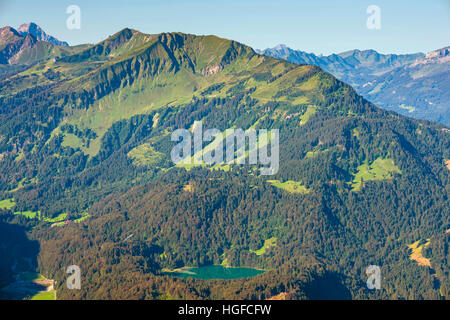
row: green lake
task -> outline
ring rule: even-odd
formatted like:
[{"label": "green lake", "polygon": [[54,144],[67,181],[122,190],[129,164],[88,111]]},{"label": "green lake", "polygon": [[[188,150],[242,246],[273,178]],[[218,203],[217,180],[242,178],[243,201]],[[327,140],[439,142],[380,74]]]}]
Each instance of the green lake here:
[{"label": "green lake", "polygon": [[218,265],[211,265],[209,266],[205,266],[194,268],[184,269],[180,271],[168,273],[169,274],[177,277],[184,278],[188,278],[190,277],[196,279],[208,280],[211,279],[232,279],[247,278],[255,276],[261,274],[265,272],[264,270],[260,270],[248,268],[242,268],[226,267]]}]

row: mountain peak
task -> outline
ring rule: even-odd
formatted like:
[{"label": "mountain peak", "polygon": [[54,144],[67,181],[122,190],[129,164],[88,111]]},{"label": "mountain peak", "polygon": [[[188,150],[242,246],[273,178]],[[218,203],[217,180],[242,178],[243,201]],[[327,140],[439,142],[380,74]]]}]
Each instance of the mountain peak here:
[{"label": "mountain peak", "polygon": [[291,52],[292,51],[294,51],[286,45],[284,44],[280,44],[276,46],[271,50],[274,50],[281,53],[287,54]]},{"label": "mountain peak", "polygon": [[24,36],[28,34],[35,36],[38,40],[47,42],[55,45],[62,46],[68,46],[70,45],[66,42],[61,41],[43,31],[36,23],[32,22],[26,24],[22,24],[17,30],[20,35]]},{"label": "mountain peak", "polygon": [[19,36],[19,33],[13,28],[9,26],[5,26],[5,27],[0,28],[0,32],[2,35],[8,33],[13,34],[17,36]]},{"label": "mountain peak", "polygon": [[16,42],[22,38],[20,34],[13,28],[9,26],[5,26],[7,27],[0,28],[0,46],[6,45],[11,43],[15,43]]},{"label": "mountain peak", "polygon": [[276,46],[273,48],[276,50],[285,50],[289,48],[284,44],[280,44]]},{"label": "mountain peak", "polygon": [[36,32],[41,29],[36,23],[32,22],[31,22],[27,24],[22,24],[18,29],[19,32],[27,32],[27,30],[30,34],[32,31]]},{"label": "mountain peak", "polygon": [[2,40],[6,41],[6,39],[13,37],[21,37],[19,33],[13,28],[9,26],[5,26],[5,27],[0,28],[0,41]]}]

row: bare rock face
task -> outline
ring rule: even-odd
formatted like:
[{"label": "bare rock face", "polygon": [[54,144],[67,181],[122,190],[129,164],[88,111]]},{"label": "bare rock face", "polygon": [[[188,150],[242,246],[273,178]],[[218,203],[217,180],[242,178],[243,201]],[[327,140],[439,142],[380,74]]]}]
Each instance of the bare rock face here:
[{"label": "bare rock face", "polygon": [[0,29],[0,64],[9,64],[9,60],[20,51],[24,41],[24,37],[23,37],[14,29],[10,27],[4,27]]},{"label": "bare rock face", "polygon": [[52,36],[51,36],[47,34],[36,24],[32,22],[27,24],[22,24],[17,30],[20,34],[24,36],[28,34],[35,36],[38,40],[47,42],[55,45],[62,46],[68,46],[70,45],[66,42],[60,41]]},{"label": "bare rock face", "polygon": [[217,65],[213,66],[209,66],[201,70],[201,74],[204,75],[213,75],[219,72],[223,69],[223,66],[221,65]]},{"label": "bare rock face", "polygon": [[450,47],[444,47],[444,48],[432,51],[427,53],[423,59],[419,59],[414,62],[414,63],[409,66],[411,67],[415,67],[419,65],[434,64],[438,63],[439,64],[448,64],[450,61]]},{"label": "bare rock face", "polygon": [[443,57],[450,56],[450,46],[448,47],[447,47],[433,51],[430,52],[426,54],[426,58],[441,58]]},{"label": "bare rock face", "polygon": [[13,42],[16,42],[22,38],[20,34],[13,28],[8,26],[1,28],[0,29],[0,47],[1,47]]}]

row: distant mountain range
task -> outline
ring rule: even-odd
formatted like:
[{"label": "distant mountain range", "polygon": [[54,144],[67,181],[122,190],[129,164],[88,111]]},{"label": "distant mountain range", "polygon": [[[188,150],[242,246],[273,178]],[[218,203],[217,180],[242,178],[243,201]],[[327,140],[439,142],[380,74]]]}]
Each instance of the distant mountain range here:
[{"label": "distant mountain range", "polygon": [[298,64],[309,64],[316,65],[352,86],[363,96],[380,107],[412,117],[436,121],[450,125],[450,51],[448,47],[431,52],[427,54],[419,53],[401,55],[391,54],[381,54],[373,50],[353,50],[327,56],[320,56],[289,48],[284,45],[279,45],[273,48],[257,52]]}]

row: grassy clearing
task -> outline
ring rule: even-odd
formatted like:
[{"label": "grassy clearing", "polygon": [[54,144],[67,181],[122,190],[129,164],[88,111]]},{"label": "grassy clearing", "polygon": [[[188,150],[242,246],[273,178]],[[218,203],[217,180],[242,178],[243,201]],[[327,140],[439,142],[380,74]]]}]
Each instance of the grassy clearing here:
[{"label": "grassy clearing", "polygon": [[83,147],[83,143],[81,139],[75,135],[70,133],[64,133],[64,139],[61,145],[64,147],[70,147],[74,149],[80,148],[81,150]]},{"label": "grassy clearing", "polygon": [[[17,215],[21,215],[29,219],[38,219],[45,222],[52,223],[52,226],[56,225],[60,226],[64,224],[68,217],[68,213],[62,213],[57,216],[53,218],[46,217],[42,217],[40,211],[36,211],[36,212],[28,210],[29,211],[15,211],[14,214]],[[10,210],[14,208],[16,204],[13,198],[0,201],[0,209],[6,209]],[[83,212],[80,218],[73,221],[73,222],[77,223],[82,221],[90,216],[87,212]]]},{"label": "grassy clearing", "polygon": [[281,180],[267,180],[268,183],[277,188],[283,189],[284,190],[290,193],[301,194],[307,194],[311,191],[305,187],[301,182],[295,181],[291,181],[291,180],[284,182],[279,181]]},{"label": "grassy clearing", "polygon": [[411,249],[410,260],[416,261],[419,266],[426,266],[430,268],[431,268],[431,263],[430,259],[425,258],[422,253],[423,248],[426,248],[430,243],[429,239],[428,238],[426,242],[419,240],[408,246]]},{"label": "grassy clearing", "polygon": [[188,184],[183,187],[183,191],[189,192],[193,192],[194,191],[193,187],[190,183]]},{"label": "grassy clearing", "polygon": [[[36,212],[32,211],[17,211],[13,213],[16,215],[20,215],[24,216],[29,219],[33,219],[38,218],[40,219],[41,215],[41,212],[39,211]],[[1,200],[0,203],[0,209],[9,210],[13,209],[16,205],[16,204],[13,198],[9,199]]]},{"label": "grassy clearing", "polygon": [[67,213],[61,213],[61,214],[54,218],[49,218],[47,217],[43,219],[43,221],[53,223],[60,222],[66,220],[68,215]]},{"label": "grassy clearing", "polygon": [[264,244],[260,249],[256,250],[254,250],[250,249],[249,251],[259,256],[265,254],[267,249],[268,249],[271,247],[272,247],[276,246],[277,238],[275,237],[271,237],[273,238],[266,239]]},{"label": "grassy clearing", "polygon": [[306,157],[307,158],[313,158],[321,154],[321,153],[325,153],[329,151],[328,147],[327,149],[322,150],[318,150],[312,151],[307,152]]},{"label": "grassy clearing", "polygon": [[40,219],[41,215],[41,212],[39,211],[35,212],[31,211],[24,211],[22,212],[14,212],[15,215],[21,215],[29,219],[36,219],[36,218]]},{"label": "grassy clearing", "polygon": [[393,160],[389,158],[381,159],[383,158],[377,158],[373,163],[369,164],[367,162],[359,166],[352,182],[352,191],[357,191],[361,190],[361,182],[391,179],[393,178],[393,173],[402,174],[401,170],[395,165]]},{"label": "grassy clearing", "polygon": [[55,290],[52,290],[48,291],[43,291],[38,293],[31,298],[31,300],[56,300],[56,294],[55,296],[56,291]]},{"label": "grassy clearing", "polygon": [[145,143],[131,150],[126,156],[133,160],[133,165],[138,167],[139,166],[147,166],[147,167],[155,165],[161,162],[165,157],[163,153],[156,151],[149,143]]},{"label": "grassy clearing", "polygon": [[[24,216],[29,219],[33,219],[38,218],[40,219],[41,214],[40,211],[35,212],[33,211],[17,211],[13,213],[16,215],[20,215]],[[13,209],[16,205],[15,201],[12,197],[11,199],[7,199],[0,201],[0,209],[5,209],[9,210]]]},{"label": "grassy clearing", "polygon": [[87,219],[91,216],[88,212],[83,212],[81,215],[81,217],[74,220],[73,222],[75,223],[79,223]]},{"label": "grassy clearing", "polygon": [[307,123],[307,122],[310,118],[312,116],[316,113],[317,109],[317,107],[313,106],[308,106],[308,107],[305,113],[300,116],[301,122],[300,120],[300,125],[303,125]]},{"label": "grassy clearing", "polygon": [[[80,217],[76,219],[71,221],[71,222],[75,223],[79,223],[90,217],[90,214],[87,212],[83,212]],[[67,218],[67,214],[64,219],[57,222],[55,222],[51,225],[52,227],[57,226],[61,227],[62,226],[66,225],[66,223],[70,222],[70,220],[66,220]]]},{"label": "grassy clearing", "polygon": [[0,209],[7,210],[12,209],[16,204],[13,198],[9,199],[1,200],[0,203]]}]

